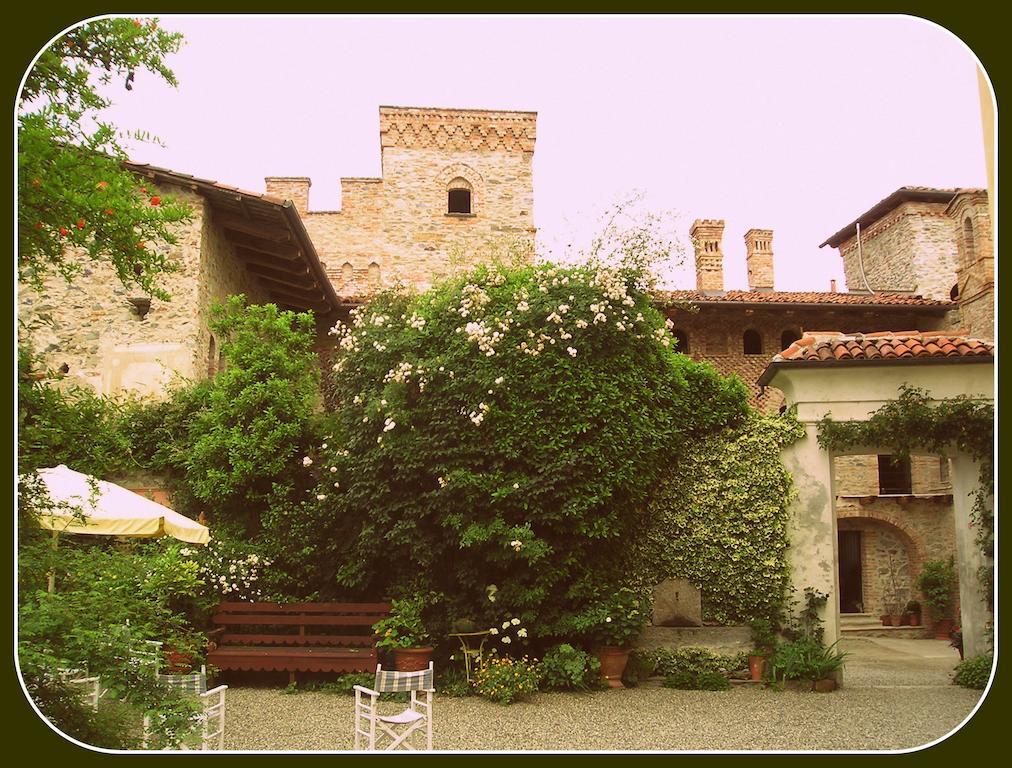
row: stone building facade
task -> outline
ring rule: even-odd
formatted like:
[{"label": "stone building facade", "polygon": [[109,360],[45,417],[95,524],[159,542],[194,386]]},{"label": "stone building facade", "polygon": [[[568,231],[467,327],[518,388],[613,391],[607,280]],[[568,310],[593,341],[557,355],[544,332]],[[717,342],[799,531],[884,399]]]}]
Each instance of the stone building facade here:
[{"label": "stone building facade", "polygon": [[42,294],[22,285],[20,293],[20,319],[30,326],[33,344],[51,368],[62,372],[65,380],[85,385],[107,395],[121,390],[144,394],[162,394],[173,377],[202,378],[216,362],[205,355],[211,344],[208,316],[212,303],[233,294],[245,293],[253,301],[263,301],[267,297],[235,257],[203,198],[191,191],[159,188],[157,193],[189,203],[194,216],[176,228],[178,243],[171,247],[171,260],[179,269],[160,278],[160,284],[172,297],[166,302],[123,286],[110,266],[104,263],[85,268],[71,284],[56,276],[47,279]]},{"label": "stone building facade", "polygon": [[536,112],[387,107],[379,109],[382,178],[341,178],[341,211],[314,211],[309,209],[310,178],[267,177],[267,194],[294,201],[339,296],[356,299],[399,281],[423,289],[457,266],[472,265],[486,247],[511,240],[527,250],[534,237],[532,161],[536,137]]},{"label": "stone building facade", "polygon": [[941,189],[918,187],[901,187],[822,243],[838,249],[843,261],[847,284],[853,291],[888,292],[906,292],[932,298],[958,301],[961,313],[960,325],[970,336],[990,340],[994,339],[994,281],[992,232],[987,191],[979,189]]},{"label": "stone building facade", "polygon": [[273,302],[285,309],[314,309],[324,327],[340,305],[296,213],[284,202],[165,169],[129,164],[158,195],[188,204],[192,214],[188,221],[173,225],[177,243],[163,246],[177,270],[160,276],[159,285],[171,295],[167,302],[122,285],[111,267],[100,262],[83,269],[71,284],[56,276],[47,279],[41,293],[23,285],[19,287],[19,317],[44,365],[61,376],[61,383],[87,386],[102,394],[125,392],[161,397],[174,378],[199,379],[212,375],[221,365],[220,344],[209,327],[211,307],[231,295],[244,294],[251,303]]}]

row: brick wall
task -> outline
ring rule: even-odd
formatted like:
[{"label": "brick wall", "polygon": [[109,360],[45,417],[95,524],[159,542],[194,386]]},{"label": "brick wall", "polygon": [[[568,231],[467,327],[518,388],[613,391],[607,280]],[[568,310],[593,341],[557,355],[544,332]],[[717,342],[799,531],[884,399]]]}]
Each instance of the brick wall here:
[{"label": "brick wall", "polygon": [[[916,328],[924,331],[945,326],[943,317],[903,310],[883,312],[873,309],[827,309],[796,304],[788,308],[751,309],[729,303],[725,305],[700,305],[698,311],[670,308],[665,311],[674,324],[674,328],[688,337],[688,354],[695,359],[710,362],[723,375],[738,374],[751,390],[753,405],[766,409],[777,409],[783,402],[783,395],[777,390],[769,387],[761,396],[756,382],[773,356],[782,350],[781,339],[785,331],[800,335],[808,330],[838,330],[846,333]],[[762,354],[745,354],[743,341],[745,330],[754,330],[759,333],[762,343]]]},{"label": "brick wall", "polygon": [[[834,489],[838,496],[879,496],[879,480],[877,455],[854,455],[834,457],[835,484]],[[951,486],[946,469],[948,460],[937,456],[915,455],[910,459],[911,471],[911,494],[951,494]]]}]

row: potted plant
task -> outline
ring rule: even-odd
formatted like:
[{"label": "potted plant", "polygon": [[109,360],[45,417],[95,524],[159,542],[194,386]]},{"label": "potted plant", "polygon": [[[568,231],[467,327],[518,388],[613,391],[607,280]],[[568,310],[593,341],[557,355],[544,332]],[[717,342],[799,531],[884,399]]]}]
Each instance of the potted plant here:
[{"label": "potted plant", "polygon": [[936,639],[948,639],[953,626],[952,612],[953,602],[953,594],[956,578],[953,558],[946,561],[930,561],[925,563],[922,571],[917,580],[917,585],[925,602],[931,611]]},{"label": "potted plant", "polygon": [[639,636],[646,624],[649,616],[649,605],[647,599],[631,588],[623,587],[613,592],[606,598],[592,604],[576,618],[576,625],[595,647],[594,652],[601,664],[601,673],[609,687],[618,688],[624,687],[621,679],[630,654],[632,642]]},{"label": "potted plant", "polygon": [[907,604],[904,611],[905,623],[912,627],[921,626],[921,606],[919,602],[915,600],[910,600]]},{"label": "potted plant", "polygon": [[753,649],[749,655],[748,660],[751,680],[756,681],[762,680],[766,659],[776,646],[776,634],[773,623],[769,618],[758,618],[749,622]]},{"label": "potted plant", "polygon": [[412,671],[423,670],[428,667],[434,648],[429,644],[430,636],[423,622],[421,614],[424,607],[424,600],[420,597],[391,600],[391,615],[372,625],[377,638],[377,648],[390,649],[393,654],[394,668],[399,671]]}]

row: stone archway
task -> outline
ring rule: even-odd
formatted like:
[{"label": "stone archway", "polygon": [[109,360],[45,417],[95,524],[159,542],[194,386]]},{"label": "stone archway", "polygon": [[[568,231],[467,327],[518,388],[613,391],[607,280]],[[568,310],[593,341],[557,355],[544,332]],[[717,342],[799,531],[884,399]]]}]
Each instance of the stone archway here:
[{"label": "stone archway", "polygon": [[[840,610],[842,614],[851,613],[877,615],[900,613],[908,601],[916,596],[915,584],[923,558],[923,545],[900,524],[879,513],[872,512],[858,515],[837,515],[837,525],[841,545],[838,560],[838,575],[841,595]],[[860,599],[857,606],[847,605],[846,596],[853,591],[854,585],[848,584],[843,543],[848,533],[857,539],[860,558]]]}]

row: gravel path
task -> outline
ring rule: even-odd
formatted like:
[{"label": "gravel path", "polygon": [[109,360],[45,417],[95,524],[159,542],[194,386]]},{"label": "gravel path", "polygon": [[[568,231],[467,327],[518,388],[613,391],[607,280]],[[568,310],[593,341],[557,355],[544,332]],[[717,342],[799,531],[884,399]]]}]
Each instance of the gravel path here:
[{"label": "gravel path", "polygon": [[[831,694],[777,692],[753,686],[736,686],[729,692],[680,691],[648,686],[583,694],[543,693],[505,708],[476,697],[452,698],[435,694],[434,745],[439,750],[523,750],[900,749],[918,747],[950,732],[972,711],[980,692],[952,686],[948,676],[957,659],[952,650],[932,649],[913,655],[889,644],[927,641],[847,641],[840,645],[852,653],[846,671],[846,686]],[[278,688],[229,687],[226,748],[236,750],[343,750],[352,748],[353,697],[312,691],[284,695]]]}]

